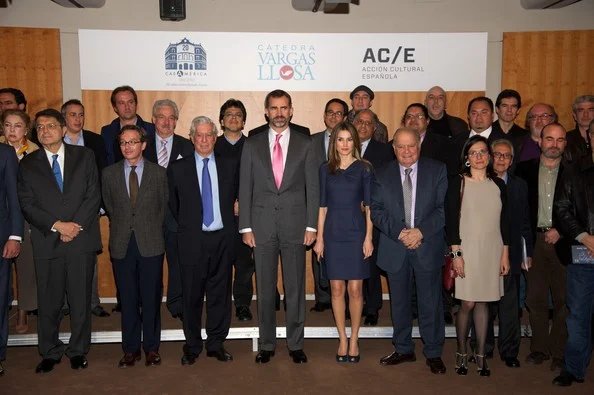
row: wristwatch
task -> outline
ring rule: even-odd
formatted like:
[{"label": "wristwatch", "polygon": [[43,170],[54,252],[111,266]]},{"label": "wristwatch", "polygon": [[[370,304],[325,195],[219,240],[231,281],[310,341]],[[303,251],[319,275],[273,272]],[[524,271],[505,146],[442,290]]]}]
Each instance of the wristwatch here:
[{"label": "wristwatch", "polygon": [[458,257],[462,257],[463,255],[462,250],[459,249],[455,251],[451,251],[449,254],[450,258],[454,259]]}]

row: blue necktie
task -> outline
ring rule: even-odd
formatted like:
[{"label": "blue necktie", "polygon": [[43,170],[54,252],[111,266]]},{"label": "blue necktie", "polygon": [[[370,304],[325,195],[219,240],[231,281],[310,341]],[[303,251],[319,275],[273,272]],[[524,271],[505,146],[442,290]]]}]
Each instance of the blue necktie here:
[{"label": "blue necktie", "polygon": [[208,164],[209,158],[203,159],[202,180],[202,191],[201,195],[202,199],[203,215],[203,224],[208,227],[214,222],[213,202],[212,193],[212,187],[210,175],[208,168]]},{"label": "blue necktie", "polygon": [[52,171],[53,173],[59,188],[62,193],[63,191],[63,181],[61,173],[61,171],[59,163],[57,159],[58,158],[58,154],[53,154],[55,155],[52,155],[53,160],[52,167]]}]

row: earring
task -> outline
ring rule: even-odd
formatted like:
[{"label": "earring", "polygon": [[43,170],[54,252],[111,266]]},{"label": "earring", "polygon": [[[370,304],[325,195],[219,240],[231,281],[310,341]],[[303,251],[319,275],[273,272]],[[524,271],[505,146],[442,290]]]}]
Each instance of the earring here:
[{"label": "earring", "polygon": [[466,160],[465,165],[466,167],[470,167],[470,163],[469,160]]}]

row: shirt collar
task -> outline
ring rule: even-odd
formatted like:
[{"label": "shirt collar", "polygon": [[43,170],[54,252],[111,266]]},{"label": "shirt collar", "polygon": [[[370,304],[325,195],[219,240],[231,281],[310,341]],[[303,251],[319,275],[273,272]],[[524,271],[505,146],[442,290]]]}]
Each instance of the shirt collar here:
[{"label": "shirt collar", "polygon": [[158,147],[159,149],[162,144],[161,141],[166,141],[168,146],[171,142],[172,144],[173,138],[174,136],[172,135],[166,138],[164,138],[160,137],[157,133],[155,133],[155,137],[157,144],[156,144]]},{"label": "shirt collar", "polygon": [[[63,141],[59,149],[56,153],[58,156],[59,157],[64,158],[65,149],[64,146],[65,143]],[[55,154],[48,150],[44,148],[46,154],[49,159],[53,160],[53,155],[55,155]]]},{"label": "shirt collar", "polygon": [[[415,173],[417,171],[418,165],[418,161],[415,162],[408,168],[412,169],[411,175]],[[401,175],[404,176],[405,174],[405,170],[406,168],[399,163],[399,167]]]},{"label": "shirt collar", "polygon": [[214,151],[209,154],[208,156],[204,157],[199,154],[197,153],[199,152],[194,151],[195,158],[197,161],[201,161],[204,159],[208,158],[210,163],[211,162],[214,161]]},{"label": "shirt collar", "polygon": [[[136,165],[136,168],[139,169],[143,169],[144,165],[144,159],[142,156],[140,160]],[[129,162],[125,158],[124,163],[124,168],[127,169],[131,168],[131,166]]]},{"label": "shirt collar", "polygon": [[481,132],[480,134],[473,130],[471,130],[469,137],[472,137],[476,135],[479,135],[488,139],[492,131],[492,126],[489,127],[489,128]]}]

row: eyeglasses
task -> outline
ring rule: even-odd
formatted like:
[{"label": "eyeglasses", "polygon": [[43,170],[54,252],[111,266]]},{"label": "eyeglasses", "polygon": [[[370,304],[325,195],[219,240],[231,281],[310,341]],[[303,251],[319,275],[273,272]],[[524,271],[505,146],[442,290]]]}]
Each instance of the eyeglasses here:
[{"label": "eyeglasses", "polygon": [[493,152],[493,157],[496,159],[502,159],[509,160],[513,158],[513,156],[511,153],[507,153]]},{"label": "eyeglasses", "polygon": [[549,118],[553,118],[553,116],[552,114],[544,113],[542,114],[536,114],[528,116],[529,121],[534,121],[538,119],[545,121],[549,119]]},{"label": "eyeglasses", "polygon": [[128,146],[134,147],[136,144],[140,144],[141,142],[142,141],[135,140],[127,141],[123,141],[123,140],[119,142],[119,144],[121,147]]},{"label": "eyeglasses", "polygon": [[424,114],[409,114],[405,116],[406,121],[407,120],[413,120],[415,118],[422,120],[426,118]]},{"label": "eyeglasses", "polygon": [[367,121],[360,119],[356,119],[355,122],[356,123],[360,125],[365,125],[363,126],[369,127],[374,125],[374,122],[372,121]]},{"label": "eyeglasses", "polygon": [[484,149],[480,150],[472,151],[468,152],[468,156],[475,158],[480,156],[481,157],[488,155],[488,151]]},{"label": "eyeglasses", "polygon": [[237,112],[235,113],[226,113],[224,114],[224,118],[231,119],[229,118],[243,119],[243,115],[241,112]]},{"label": "eyeglasses", "polygon": [[332,117],[335,116],[339,118],[343,117],[344,113],[340,111],[337,111],[335,112],[331,110],[327,110],[325,113],[328,117]]},{"label": "eyeglasses", "polygon": [[47,124],[40,124],[36,125],[36,130],[39,132],[43,132],[47,127],[47,130],[51,131],[55,131],[60,125],[55,123],[51,123]]}]

